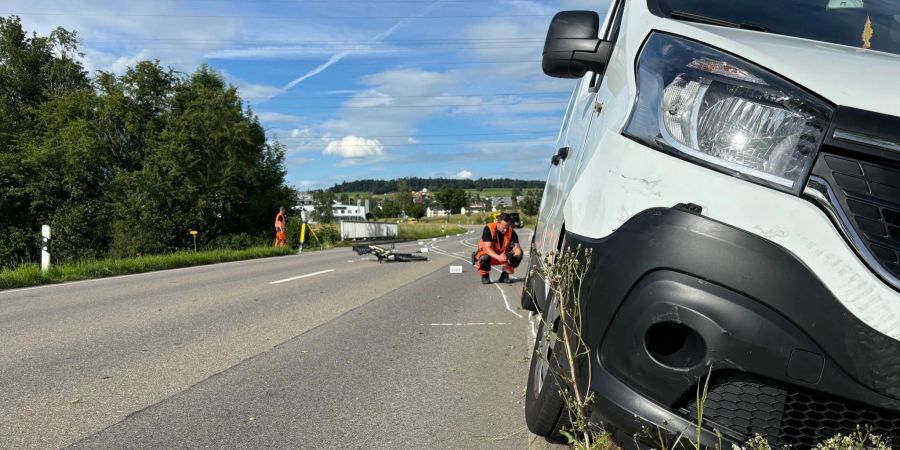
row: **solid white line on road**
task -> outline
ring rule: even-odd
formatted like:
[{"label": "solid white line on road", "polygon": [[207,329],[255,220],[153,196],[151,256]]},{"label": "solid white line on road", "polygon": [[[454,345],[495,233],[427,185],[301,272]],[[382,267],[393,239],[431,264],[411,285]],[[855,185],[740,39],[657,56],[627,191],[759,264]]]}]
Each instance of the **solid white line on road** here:
[{"label": "solid white line on road", "polygon": [[432,326],[481,326],[502,325],[510,325],[513,323],[501,323],[489,322],[487,323],[431,323],[427,325]]},{"label": "solid white line on road", "polygon": [[335,271],[335,269],[330,269],[312,273],[303,275],[289,278],[281,280],[271,282],[268,284],[278,284],[286,282],[305,278],[319,275]]}]

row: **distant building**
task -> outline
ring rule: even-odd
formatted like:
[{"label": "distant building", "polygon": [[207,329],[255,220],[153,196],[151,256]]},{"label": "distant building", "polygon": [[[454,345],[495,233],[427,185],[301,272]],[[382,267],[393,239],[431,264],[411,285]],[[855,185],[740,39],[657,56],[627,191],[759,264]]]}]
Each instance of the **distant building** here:
[{"label": "distant building", "polygon": [[426,201],[431,199],[431,192],[427,188],[423,188],[421,191],[415,192],[413,196],[416,203],[420,204],[424,204]]},{"label": "distant building", "polygon": [[310,192],[299,192],[297,195],[297,206],[314,205],[315,201],[312,193]]},{"label": "distant building", "polygon": [[360,201],[357,201],[357,205],[345,205],[338,202],[334,203],[332,210],[335,221],[366,221],[368,217],[366,217],[369,212],[369,202],[367,199],[364,204]]},{"label": "distant building", "polygon": [[449,211],[445,209],[435,208],[428,207],[426,210],[426,217],[445,216],[449,215],[450,213]]},{"label": "distant building", "polygon": [[[343,204],[338,201],[334,201],[332,207],[332,213],[336,222],[345,221],[367,221],[367,215],[370,211],[370,205],[369,200],[362,201],[357,199],[356,205],[349,205]],[[310,193],[300,193],[298,196],[298,204],[290,208],[297,212],[298,216],[301,209],[307,211],[310,218],[315,217],[314,214],[316,208],[315,203]]]},{"label": "distant building", "polygon": [[461,214],[474,213],[483,213],[485,210],[485,203],[481,202],[472,202],[469,206],[461,209]]}]

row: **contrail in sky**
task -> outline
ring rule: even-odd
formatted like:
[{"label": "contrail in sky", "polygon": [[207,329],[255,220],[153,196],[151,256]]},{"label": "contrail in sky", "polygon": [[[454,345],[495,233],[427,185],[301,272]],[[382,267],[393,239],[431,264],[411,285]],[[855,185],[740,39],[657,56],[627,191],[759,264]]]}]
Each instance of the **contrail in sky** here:
[{"label": "contrail in sky", "polygon": [[[285,92],[300,83],[320,73],[349,55],[363,47],[358,46],[353,49],[344,50],[331,56],[327,61],[287,84],[282,88],[281,93]],[[378,42],[384,40],[405,25],[411,21],[429,14],[446,0],[438,0],[425,8],[413,18],[403,19],[388,29],[373,37],[372,41]]]}]

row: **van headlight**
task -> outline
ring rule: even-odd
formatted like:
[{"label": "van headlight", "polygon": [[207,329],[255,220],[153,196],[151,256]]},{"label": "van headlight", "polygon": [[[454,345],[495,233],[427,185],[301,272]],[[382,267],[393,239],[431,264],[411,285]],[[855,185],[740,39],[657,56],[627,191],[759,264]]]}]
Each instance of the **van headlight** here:
[{"label": "van headlight", "polygon": [[833,110],[828,104],[773,73],[723,52],[696,42],[666,34],[654,33],[648,40],[640,55],[637,67],[638,98],[624,134],[655,148],[736,176],[795,193],[799,193],[813,163],[816,153],[824,138]]}]

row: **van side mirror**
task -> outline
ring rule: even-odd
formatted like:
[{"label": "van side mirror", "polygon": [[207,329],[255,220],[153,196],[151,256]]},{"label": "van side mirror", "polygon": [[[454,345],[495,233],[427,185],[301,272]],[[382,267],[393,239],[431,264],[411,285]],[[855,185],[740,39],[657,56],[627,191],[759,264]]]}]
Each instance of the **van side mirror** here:
[{"label": "van side mirror", "polygon": [[556,14],[550,24],[543,51],[542,67],[545,74],[553,77],[564,78],[581,78],[586,72],[590,71],[602,74],[610,58],[612,50],[612,43],[599,38],[600,19],[598,13],[591,11],[564,11]]}]

